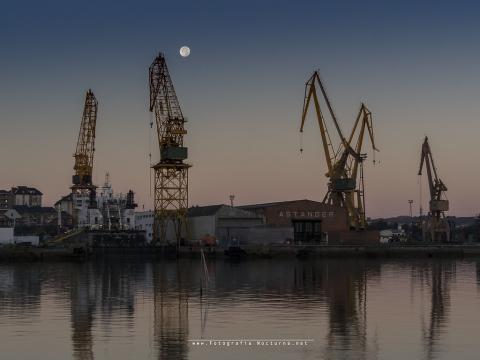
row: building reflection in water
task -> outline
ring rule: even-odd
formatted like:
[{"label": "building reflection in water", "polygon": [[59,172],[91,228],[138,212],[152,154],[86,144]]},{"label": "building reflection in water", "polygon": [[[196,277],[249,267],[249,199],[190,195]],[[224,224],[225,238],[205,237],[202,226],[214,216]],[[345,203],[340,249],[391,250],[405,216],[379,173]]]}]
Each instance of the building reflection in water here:
[{"label": "building reflection in water", "polygon": [[133,328],[133,323],[135,307],[135,292],[145,287],[145,264],[139,263],[125,264],[121,262],[113,262],[101,263],[93,262],[76,265],[70,268],[70,295],[71,317],[73,358],[81,360],[94,359],[92,326],[97,315],[101,316],[102,327],[107,333],[111,332],[112,322],[121,319],[127,328]]},{"label": "building reflection in water", "polygon": [[12,266],[3,266],[0,275],[0,314],[4,314],[21,318],[30,319],[39,313],[41,305],[41,292],[42,286],[41,275],[37,272],[32,270],[33,267],[28,264],[20,264]]}]

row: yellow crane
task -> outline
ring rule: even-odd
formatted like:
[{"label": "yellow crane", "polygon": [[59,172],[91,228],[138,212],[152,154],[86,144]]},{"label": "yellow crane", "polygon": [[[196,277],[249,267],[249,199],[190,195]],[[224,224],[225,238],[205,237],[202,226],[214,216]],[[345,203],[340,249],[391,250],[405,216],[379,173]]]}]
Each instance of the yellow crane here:
[{"label": "yellow crane", "polygon": [[[363,162],[367,156],[361,152],[366,131],[369,135],[374,151],[378,151],[374,140],[372,114],[366,106],[362,103],[350,136],[347,140],[343,134],[324,86],[317,70],[308,80],[305,87],[305,95],[301,121],[300,132],[303,133],[306,120],[311,101],[313,100],[327,166],[328,189],[322,203],[344,207],[347,211],[349,229],[360,230],[366,228],[363,172]],[[329,114],[341,143],[336,151],[334,147],[328,129],[325,117],[322,111],[320,103],[322,97],[328,109]],[[319,97],[317,87],[320,89],[321,98]],[[360,176],[360,181],[356,180]]]},{"label": "yellow crane", "polygon": [[74,153],[75,163],[74,167],[75,173],[72,178],[73,188],[78,189],[86,189],[90,190],[92,186],[92,180],[93,162],[95,147],[95,134],[98,106],[98,102],[91,90],[87,90],[83,114],[78,138],[75,155]]},{"label": "yellow crane", "polygon": [[421,176],[423,167],[425,166],[427,173],[430,197],[429,206],[429,212],[425,221],[422,226],[423,239],[429,241],[450,241],[450,226],[445,214],[449,209],[449,202],[446,198],[447,187],[438,176],[430,146],[428,140],[426,136],[422,145],[420,165],[418,175]]},{"label": "yellow crane", "polygon": [[87,90],[84,107],[75,154],[73,155],[75,160],[74,169],[74,174],[72,178],[72,197],[74,204],[73,217],[74,225],[80,227],[89,225],[90,221],[90,215],[99,219],[99,214],[91,214],[91,209],[96,209],[96,188],[92,181],[93,164],[95,148],[95,137],[98,107],[98,102],[92,90]]},{"label": "yellow crane", "polygon": [[168,229],[172,230],[177,246],[181,244],[181,239],[187,236],[188,186],[188,169],[192,166],[185,162],[188,156],[188,149],[184,145],[184,137],[187,133],[185,126],[186,121],[182,113],[167,66],[164,55],[160,53],[154,60],[149,69],[150,104],[149,109],[155,115],[160,156],[160,161],[152,166],[154,170],[154,212],[153,241],[165,245],[172,242],[168,237],[169,233]]}]

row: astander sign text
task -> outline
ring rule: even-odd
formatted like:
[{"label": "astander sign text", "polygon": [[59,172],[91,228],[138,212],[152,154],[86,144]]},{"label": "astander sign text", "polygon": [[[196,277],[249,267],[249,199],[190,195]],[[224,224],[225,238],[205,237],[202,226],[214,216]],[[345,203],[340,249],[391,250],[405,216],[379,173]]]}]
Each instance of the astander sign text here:
[{"label": "astander sign text", "polygon": [[278,215],[279,217],[296,218],[306,217],[309,218],[319,218],[334,217],[336,212],[332,211],[280,211]]}]

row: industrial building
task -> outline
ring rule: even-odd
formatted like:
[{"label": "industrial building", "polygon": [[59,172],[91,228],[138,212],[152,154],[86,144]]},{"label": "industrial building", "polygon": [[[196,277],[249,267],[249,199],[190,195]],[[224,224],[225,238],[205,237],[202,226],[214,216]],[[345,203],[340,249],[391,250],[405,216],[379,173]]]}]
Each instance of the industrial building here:
[{"label": "industrial building", "polygon": [[189,208],[188,213],[188,221],[191,239],[195,241],[200,240],[205,237],[211,236],[215,237],[217,244],[221,245],[236,244],[248,242],[248,233],[250,228],[263,225],[264,223],[262,217],[252,212],[222,204],[223,205],[202,206],[204,207],[196,206]]},{"label": "industrial building", "polygon": [[[196,206],[188,208],[188,239],[194,242],[199,242],[206,238],[214,238],[218,245],[245,244],[302,243],[319,243],[326,242],[329,236],[338,239],[337,235],[348,231],[347,217],[344,208],[305,199],[299,200],[247,205],[236,207],[225,205]],[[145,231],[147,241],[151,242],[153,235],[154,212],[150,211],[136,212],[135,223],[135,229]],[[166,233],[172,233],[170,228]]]},{"label": "industrial building", "polygon": [[[255,213],[226,205],[220,204],[219,205],[201,206],[195,206],[188,209],[188,215],[187,219],[188,225],[188,239],[194,242],[199,242],[206,238],[214,239],[217,244],[222,245],[227,245],[233,243],[242,243],[248,241],[248,233],[251,228],[265,225],[264,224],[263,218]],[[153,237],[154,211],[136,212],[135,223],[135,229],[145,231],[146,237],[148,242],[152,241]],[[173,230],[170,225],[167,231],[167,238],[174,237]]]},{"label": "industrial building", "polygon": [[264,219],[265,224],[274,227],[289,227],[293,228],[293,239],[295,243],[317,243],[327,241],[328,234],[343,232],[348,230],[348,220],[345,208],[306,199],[298,200],[239,206],[240,209],[246,210],[254,213],[260,216]]}]

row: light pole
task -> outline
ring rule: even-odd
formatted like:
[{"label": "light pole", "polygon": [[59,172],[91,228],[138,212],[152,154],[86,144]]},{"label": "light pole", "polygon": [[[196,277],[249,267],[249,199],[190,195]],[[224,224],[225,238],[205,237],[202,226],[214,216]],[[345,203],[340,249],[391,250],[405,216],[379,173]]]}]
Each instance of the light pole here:
[{"label": "light pole", "polygon": [[412,208],[413,200],[408,200],[410,211],[410,217],[411,221],[410,226],[410,238],[413,238],[413,217]]}]

